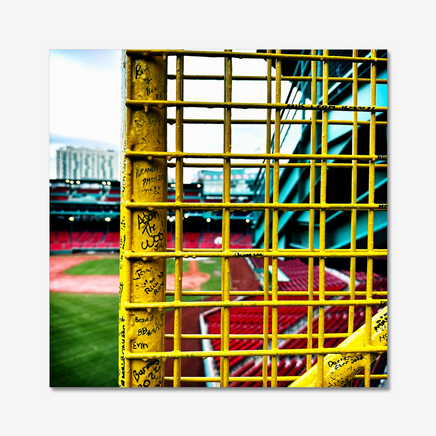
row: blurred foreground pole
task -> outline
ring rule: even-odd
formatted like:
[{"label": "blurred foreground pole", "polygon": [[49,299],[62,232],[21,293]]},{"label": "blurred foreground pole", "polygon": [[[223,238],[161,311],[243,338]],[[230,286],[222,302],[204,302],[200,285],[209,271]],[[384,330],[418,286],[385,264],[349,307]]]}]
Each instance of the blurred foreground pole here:
[{"label": "blurred foreground pole", "polygon": [[[145,155],[133,158],[126,156],[126,152],[167,151],[166,128],[166,109],[144,104],[143,108],[125,106],[126,100],[166,100],[166,82],[167,72],[166,59],[161,56],[149,56],[145,54],[136,54],[132,57],[125,51],[122,51],[122,108],[121,179],[120,246],[119,323],[119,357],[118,382],[120,387],[158,387],[164,385],[164,363],[161,358],[144,359],[126,358],[126,354],[164,351],[165,312],[163,308],[125,310],[125,303],[165,302],[166,276],[166,260],[152,257],[153,252],[166,251],[167,237],[167,211],[163,209],[155,210],[148,208],[141,210],[131,210],[128,203],[167,202],[167,162],[165,158],[152,158]],[[128,258],[127,254],[144,253],[139,257]]]}]

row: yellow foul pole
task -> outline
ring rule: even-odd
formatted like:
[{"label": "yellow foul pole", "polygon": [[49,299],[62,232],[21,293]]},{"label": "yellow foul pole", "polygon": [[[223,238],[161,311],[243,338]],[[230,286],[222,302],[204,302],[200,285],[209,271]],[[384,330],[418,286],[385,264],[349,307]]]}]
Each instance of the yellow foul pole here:
[{"label": "yellow foul pole", "polygon": [[[144,102],[141,107],[123,108],[123,132],[121,158],[120,271],[119,312],[119,387],[156,387],[163,386],[164,374],[164,361],[160,358],[135,358],[136,353],[159,352],[164,351],[165,313],[163,307],[140,309],[126,308],[126,303],[165,302],[166,276],[166,259],[161,257],[152,257],[154,253],[166,251],[167,235],[167,209],[141,208],[131,208],[129,204],[149,202],[167,202],[167,159],[154,156],[130,157],[128,152],[166,152],[166,109],[146,104],[150,100],[166,100],[166,58],[156,55],[150,56],[144,55],[130,56],[123,52],[123,100],[140,100]],[[140,258],[131,255],[137,252],[148,254]]]}]

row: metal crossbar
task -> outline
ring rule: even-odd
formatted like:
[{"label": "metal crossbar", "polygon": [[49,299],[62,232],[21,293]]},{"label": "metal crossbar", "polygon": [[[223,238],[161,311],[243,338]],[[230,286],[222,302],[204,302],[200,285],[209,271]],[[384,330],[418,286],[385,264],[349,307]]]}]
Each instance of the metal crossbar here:
[{"label": "metal crossbar", "polygon": [[[243,53],[230,51],[126,50],[123,54],[123,123],[121,196],[119,326],[119,385],[123,387],[159,387],[168,384],[179,388],[183,383],[198,382],[224,387],[255,382],[264,387],[276,387],[284,383],[296,387],[350,386],[362,380],[365,387],[371,387],[371,382],[387,379],[387,374],[371,374],[372,362],[387,351],[387,291],[374,288],[374,258],[387,257],[387,249],[375,244],[375,214],[386,212],[388,204],[376,202],[376,171],[387,171],[387,154],[377,154],[376,139],[379,134],[385,135],[387,123],[385,119],[387,107],[377,105],[377,86],[385,86],[388,80],[377,76],[379,66],[386,67],[387,58],[374,50],[364,58],[354,49],[352,56],[331,56],[328,50],[312,50],[310,54],[288,54],[269,49],[266,53]],[[222,248],[184,248],[184,213],[197,210],[222,212]],[[184,168],[217,168],[222,171],[222,201],[196,203],[184,200],[183,174]],[[221,290],[183,290],[183,263],[192,258],[221,258]],[[231,248],[230,215],[236,211],[254,212],[263,220],[263,236],[253,249]],[[223,127],[222,153],[185,151],[184,124],[217,124]],[[231,260],[240,257],[263,258],[263,288],[259,290],[231,290]],[[305,248],[285,247],[279,239],[282,214],[308,212],[308,240]],[[257,182],[260,194],[249,203],[231,202],[231,171],[235,168],[258,168]],[[265,147],[263,153],[236,153],[232,151],[233,125],[262,125],[265,130]],[[307,261],[307,288],[291,292],[280,289],[279,262],[297,258]],[[220,314],[219,333],[208,331],[191,335],[182,330],[183,310],[199,308]],[[199,80],[222,81],[224,90],[223,101],[184,101],[184,82]],[[308,196],[305,201],[284,202],[281,195],[284,188],[281,177],[285,170],[308,171]],[[262,333],[230,332],[231,311],[236,308],[259,308],[262,314]],[[349,248],[329,248],[327,226],[331,211],[349,213]],[[348,202],[328,202],[328,174],[335,169],[350,169],[351,197]],[[233,102],[232,81],[260,81],[266,84],[266,101],[255,103]],[[223,75],[184,75],[184,62],[187,57],[223,59]],[[325,261],[349,259],[349,288],[331,291],[326,286],[328,268]],[[299,126],[309,134],[308,152],[282,152],[283,128]],[[292,310],[303,309],[305,330],[291,331],[279,330],[279,310],[285,308]],[[193,376],[182,375],[182,361],[188,359],[209,359],[220,373]],[[233,62],[237,59],[265,60],[265,75],[233,75]],[[351,126],[350,152],[336,152],[337,148],[329,143],[331,126]],[[346,332],[325,331],[329,309],[347,307]],[[296,103],[282,102],[282,85],[286,82],[294,83],[299,91],[304,85],[310,102]],[[234,358],[258,358],[259,373],[232,375],[231,366]],[[222,119],[184,118],[186,108],[220,109],[224,113]],[[286,358],[297,358],[305,364],[303,374],[281,375],[279,370]],[[334,84],[351,87],[351,101],[341,105],[331,99],[331,88]],[[186,351],[182,341],[192,339],[219,343],[219,348]],[[266,119],[233,119],[234,113],[238,109],[266,110]],[[348,77],[329,77],[330,62],[352,63]],[[356,262],[366,258],[366,290],[356,289]],[[170,211],[175,217],[175,244],[173,249],[167,248],[167,215]],[[367,216],[366,248],[358,244],[357,228],[362,212]],[[174,259],[174,291],[166,290],[166,259]],[[175,168],[175,200],[168,201],[168,168]],[[366,150],[358,145],[359,128],[369,128],[369,144]],[[175,125],[175,150],[167,151],[167,125]],[[282,68],[289,60],[305,66],[290,75],[282,75]],[[362,171],[367,171],[367,194],[363,198],[357,193]],[[231,341],[260,341],[256,348],[231,348]],[[365,106],[359,105],[359,89],[369,85],[370,101]],[[174,331],[165,333],[165,313],[174,310]],[[364,306],[364,321],[362,327],[356,330],[356,309]],[[167,81],[175,81],[175,100],[167,100]],[[285,116],[286,111],[303,111],[310,115],[307,119]],[[168,57],[175,57],[176,74],[167,74]],[[166,359],[173,359],[173,375],[167,376],[164,371]],[[282,344],[292,340],[304,341],[304,346],[286,348]],[[327,340],[344,340],[338,346],[328,346]],[[167,118],[167,108],[175,108],[175,118]],[[350,113],[349,118],[338,119],[338,114]],[[196,301],[185,301],[183,297],[197,297]]]}]

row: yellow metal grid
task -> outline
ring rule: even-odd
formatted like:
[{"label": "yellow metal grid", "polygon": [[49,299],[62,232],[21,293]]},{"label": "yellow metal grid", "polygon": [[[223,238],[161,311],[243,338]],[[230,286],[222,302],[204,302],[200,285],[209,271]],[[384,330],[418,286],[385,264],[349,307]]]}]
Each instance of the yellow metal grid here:
[{"label": "yellow metal grid", "polygon": [[[311,55],[291,55],[271,50],[266,53],[213,52],[174,50],[125,50],[123,69],[124,132],[122,149],[120,283],[119,316],[119,386],[148,387],[163,386],[165,381],[171,381],[174,387],[180,387],[182,382],[218,382],[221,387],[227,387],[230,382],[261,381],[264,387],[275,387],[279,381],[293,382],[294,387],[343,385],[361,377],[368,388],[372,380],[384,379],[386,375],[370,375],[370,364],[377,356],[387,351],[387,307],[372,318],[372,305],[387,305],[387,292],[373,292],[373,257],[387,256],[387,249],[374,249],[374,212],[387,209],[387,205],[374,203],[375,169],[386,168],[387,155],[376,155],[376,125],[386,125],[386,121],[376,121],[376,113],[387,112],[387,107],[376,107],[376,84],[386,84],[387,80],[377,79],[377,65],[388,61],[372,49],[370,57],[359,57],[356,49],[351,56],[330,56],[328,51],[313,50]],[[222,211],[222,249],[183,249],[183,213],[193,210]],[[221,203],[188,203],[183,200],[183,168],[223,168],[223,195]],[[230,249],[230,213],[239,210],[261,210],[265,213],[264,248],[246,249]],[[184,258],[216,257],[222,260],[221,291],[182,291]],[[236,204],[230,201],[231,168],[265,168],[265,203]],[[290,294],[278,290],[278,258],[307,258],[308,264],[308,291],[292,293],[307,296],[307,301],[278,300],[279,296]],[[230,291],[230,258],[242,256],[264,257],[264,291]],[[280,211],[309,211],[309,249],[283,249],[278,247],[278,225]],[[223,153],[184,152],[184,124],[223,124]],[[310,168],[310,195],[308,203],[279,203],[279,181],[280,169],[287,167]],[[221,334],[183,334],[182,310],[190,307],[221,308]],[[331,210],[351,212],[351,249],[326,249],[326,212]],[[232,153],[232,124],[265,125],[265,153]],[[231,307],[263,307],[263,334],[230,334],[229,313]],[[310,154],[286,154],[279,151],[282,124],[310,124]],[[327,204],[327,168],[352,168],[351,203]],[[184,80],[223,80],[224,96],[222,102],[184,101]],[[326,292],[325,287],[325,261],[330,258],[350,258],[350,291]],[[277,326],[278,308],[285,306],[307,306],[307,334],[279,334]],[[236,80],[266,81],[266,103],[236,103],[232,101],[232,83]],[[181,373],[181,359],[220,357],[220,377],[186,377]],[[352,125],[352,155],[328,154],[328,125]],[[229,377],[229,358],[233,356],[262,356],[262,377]],[[184,58],[222,57],[224,64],[223,75],[184,75]],[[290,104],[281,102],[281,85],[284,80],[311,83],[311,104]],[[324,310],[331,306],[349,306],[348,333],[324,333]],[[277,357],[307,355],[306,375],[280,377],[277,373]],[[266,59],[266,76],[232,76],[232,60],[237,59]],[[329,105],[329,87],[332,82],[352,83],[352,106]],[[183,339],[221,339],[220,351],[182,351]],[[282,62],[286,60],[307,60],[311,66],[309,76],[282,76]],[[183,108],[223,108],[223,119],[184,119]],[[367,249],[356,248],[356,213],[365,210],[368,215]],[[357,168],[369,168],[368,203],[357,202]],[[367,292],[355,291],[356,258],[367,258]],[[166,262],[167,258],[175,258],[175,285],[173,303],[166,300]],[[352,62],[352,78],[329,78],[329,62]],[[263,347],[257,350],[229,350],[229,339],[262,339]],[[370,125],[369,154],[357,154],[358,125]],[[266,109],[267,119],[232,119],[232,109]],[[166,215],[168,210],[175,210],[175,249],[166,248]],[[307,338],[307,349],[279,349],[278,339]],[[371,106],[358,106],[358,86],[365,83],[371,84]],[[281,119],[283,109],[311,110],[309,120]],[[175,202],[167,202],[167,167],[175,168]],[[357,332],[353,331],[354,307],[365,305],[365,325]],[[165,309],[174,309],[174,333],[164,335]],[[175,151],[167,152],[166,124],[175,124]],[[353,120],[328,120],[330,111],[353,111]],[[167,80],[176,80],[176,101],[167,101]],[[336,348],[324,348],[324,340],[333,337],[345,338],[344,342]],[[315,170],[321,169],[320,202],[315,202]],[[358,78],[358,64],[370,64],[370,78]],[[170,55],[176,58],[176,75],[167,75],[167,60]],[[167,358],[174,359],[173,377],[165,377],[164,365]],[[319,260],[319,292],[313,288],[315,259]],[[319,248],[315,248],[315,213],[319,213]],[[230,300],[236,296],[264,296],[262,301]],[[318,308],[319,325],[317,334],[313,332],[313,308]],[[339,358],[345,362],[336,372],[328,371],[331,363]],[[317,125],[321,126],[321,153],[317,153]],[[317,104],[317,83],[322,83],[322,104]],[[166,108],[175,107],[176,119],[167,119]],[[370,121],[359,121],[358,112],[370,112]],[[173,350],[165,350],[164,339],[173,339]],[[349,295],[349,300],[326,300],[326,297]],[[198,296],[198,301],[182,302],[184,295]],[[203,301],[203,297],[219,296],[221,301]],[[268,333],[269,311],[271,306],[272,332]],[[269,280],[269,258],[272,262],[271,291]],[[318,356],[317,364],[312,369],[311,356]],[[322,77],[317,76],[318,63],[322,63]],[[274,103],[272,97],[272,82],[276,89]],[[251,163],[236,163],[241,159],[251,159]],[[208,162],[212,159],[222,159],[222,163]],[[317,111],[322,112],[322,119],[316,119]],[[318,346],[313,348],[313,339],[318,339]],[[307,159],[310,163],[291,162]],[[275,77],[271,71],[275,60]],[[271,140],[274,125],[273,151]],[[363,356],[356,364],[356,355]],[[356,375],[363,368],[365,375]],[[268,375],[269,360],[272,374]],[[195,158],[198,162],[184,162]]]}]

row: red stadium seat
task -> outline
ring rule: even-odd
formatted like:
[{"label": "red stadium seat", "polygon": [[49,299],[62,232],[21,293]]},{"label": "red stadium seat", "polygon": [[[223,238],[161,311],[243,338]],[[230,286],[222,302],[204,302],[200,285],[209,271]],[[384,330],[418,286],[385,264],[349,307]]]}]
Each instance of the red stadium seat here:
[{"label": "red stadium seat", "polygon": [[61,243],[51,243],[50,246],[50,251],[62,251],[63,247],[63,244]]},{"label": "red stadium seat", "polygon": [[70,240],[69,232],[67,231],[59,231],[58,234],[58,242],[62,243],[65,242],[69,242]]}]

